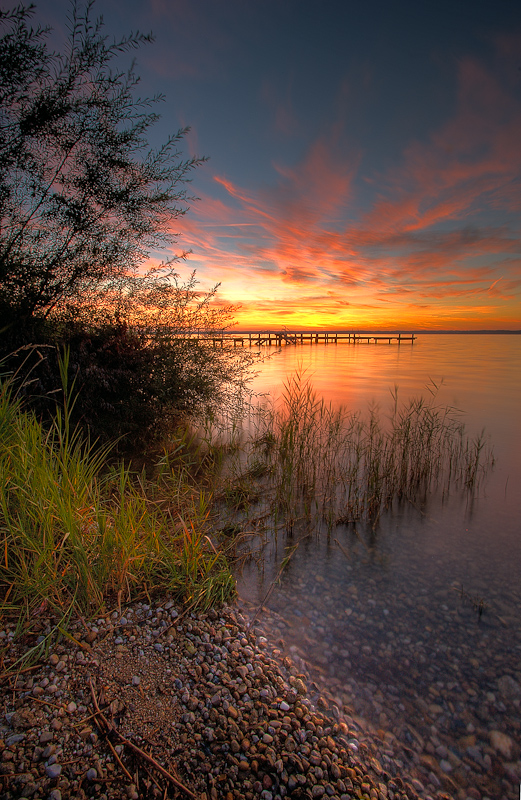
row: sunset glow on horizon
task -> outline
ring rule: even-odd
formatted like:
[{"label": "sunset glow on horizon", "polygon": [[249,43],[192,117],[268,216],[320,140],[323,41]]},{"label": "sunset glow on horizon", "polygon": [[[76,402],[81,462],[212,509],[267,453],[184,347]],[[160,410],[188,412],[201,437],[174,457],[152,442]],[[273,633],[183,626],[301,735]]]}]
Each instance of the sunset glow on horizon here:
[{"label": "sunset glow on horizon", "polygon": [[[157,42],[137,54],[143,94],[165,93],[157,141],[182,125],[192,126],[183,146],[187,154],[208,155],[211,159],[194,173],[189,192],[197,196],[186,215],[172,223],[178,244],[154,256],[159,261],[183,250],[192,251],[180,274],[195,270],[203,290],[219,282],[218,303],[240,307],[235,314],[238,329],[518,330],[521,324],[521,9],[505,1],[425,4],[405,2],[395,8],[376,0],[364,9],[332,0],[319,4],[294,0],[215,4],[209,0],[131,1],[122,12],[116,0],[106,0],[102,10],[109,30],[122,34],[130,28],[155,31]],[[66,0],[48,0],[37,7],[42,20],[54,26]]]},{"label": "sunset glow on horizon", "polygon": [[[359,174],[359,153],[335,154],[335,142],[322,137],[313,143],[301,161],[289,168],[276,165],[277,180],[253,192],[217,175],[212,176],[217,188],[213,197],[204,195],[181,224],[181,242],[193,251],[189,264],[222,281],[222,293],[226,300],[242,305],[237,315],[238,326],[255,329],[269,327],[332,329],[339,328],[515,329],[521,327],[521,242],[515,218],[521,209],[521,105],[518,98],[512,97],[475,61],[461,63],[458,79],[458,103],[453,117],[431,132],[426,143],[410,142],[404,149],[400,162],[378,177]],[[362,208],[357,178],[374,186],[370,207]]]}]

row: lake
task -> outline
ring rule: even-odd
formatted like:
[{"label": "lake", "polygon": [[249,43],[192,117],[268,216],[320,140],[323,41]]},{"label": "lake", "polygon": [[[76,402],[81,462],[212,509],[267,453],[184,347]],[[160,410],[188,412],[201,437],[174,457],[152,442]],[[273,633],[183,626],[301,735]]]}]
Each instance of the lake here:
[{"label": "lake", "polygon": [[521,770],[521,335],[420,335],[414,344],[337,344],[285,347],[264,362],[252,388],[277,398],[288,375],[303,369],[317,392],[329,402],[362,411],[377,404],[384,414],[392,405],[395,386],[400,400],[430,394],[436,384],[436,404],[458,408],[470,437],[483,432],[494,451],[495,465],[473,496],[461,492],[433,497],[422,507],[402,506],[384,514],[375,530],[338,526],[332,535],[317,534],[302,542],[266,600],[284,554],[280,540],[265,549],[263,564],[247,563],[237,576],[240,597],[251,611],[264,602],[259,624],[278,650],[304,666],[316,698],[323,696],[358,733],[358,740],[368,735],[380,743],[382,768],[398,759],[421,795],[435,797],[439,791],[458,798],[518,798]]}]

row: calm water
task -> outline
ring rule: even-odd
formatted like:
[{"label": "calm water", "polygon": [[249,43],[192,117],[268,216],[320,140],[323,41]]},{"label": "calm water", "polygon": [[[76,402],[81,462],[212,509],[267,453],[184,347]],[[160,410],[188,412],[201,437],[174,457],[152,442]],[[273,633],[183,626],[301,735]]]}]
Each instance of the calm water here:
[{"label": "calm water", "polygon": [[[422,513],[410,506],[387,515],[370,541],[340,526],[332,537],[316,536],[300,547],[268,600],[266,624],[282,649],[304,659],[317,679],[317,691],[329,691],[345,714],[363,727],[405,749],[407,770],[423,785],[425,797],[442,790],[460,798],[518,797],[521,760],[521,335],[422,335],[415,345],[328,345],[288,347],[265,362],[253,388],[279,396],[286,376],[303,368],[323,398],[357,411],[375,403],[384,411],[392,404],[390,391],[397,385],[399,399],[429,394],[427,386],[438,385],[437,403],[459,409],[470,436],[485,431],[496,456],[495,468],[473,499],[456,495],[448,500],[433,498]],[[239,577],[239,594],[252,605],[261,603],[284,553],[275,544],[268,552],[262,569],[250,564]]]}]

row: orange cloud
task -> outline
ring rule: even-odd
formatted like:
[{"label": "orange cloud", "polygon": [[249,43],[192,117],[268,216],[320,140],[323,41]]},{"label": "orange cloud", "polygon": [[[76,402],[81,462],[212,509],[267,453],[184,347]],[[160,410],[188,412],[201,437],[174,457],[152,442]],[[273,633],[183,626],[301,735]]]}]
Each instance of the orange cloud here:
[{"label": "orange cloud", "polygon": [[227,297],[243,304],[240,324],[280,325],[280,316],[323,327],[418,325],[421,319],[444,320],[442,327],[459,326],[521,327],[521,237],[516,213],[521,207],[521,151],[518,140],[521,127],[521,103],[473,59],[459,63],[457,111],[425,141],[409,143],[399,164],[380,176],[370,175],[370,186],[378,187],[371,208],[361,213],[358,199],[365,176],[360,174],[360,153],[342,152],[340,129],[318,139],[297,165],[274,165],[277,178],[272,185],[248,190],[223,175],[214,175],[215,189],[181,221],[183,240],[193,251],[192,264],[208,277],[223,281]]},{"label": "orange cloud", "polygon": [[423,230],[441,221],[464,219],[488,206],[490,193],[502,207],[517,207],[521,199],[521,185],[512,183],[515,175],[518,179],[521,169],[521,153],[518,142],[521,125],[521,109],[519,103],[474,61],[466,60],[461,63],[459,79],[459,106],[455,117],[434,134],[426,145],[414,143],[406,150],[403,163],[386,178],[386,197],[382,194],[366,221],[370,228],[375,227],[403,231]]}]

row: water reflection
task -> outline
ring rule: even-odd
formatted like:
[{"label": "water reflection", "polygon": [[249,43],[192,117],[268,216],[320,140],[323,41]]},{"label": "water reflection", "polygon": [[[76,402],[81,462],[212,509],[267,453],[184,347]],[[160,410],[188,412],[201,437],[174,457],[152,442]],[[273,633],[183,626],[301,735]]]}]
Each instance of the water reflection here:
[{"label": "water reflection", "polygon": [[[383,346],[288,348],[267,363],[256,383],[257,390],[278,392],[288,372],[306,366],[316,389],[328,399],[361,410],[370,402],[390,406],[389,388],[398,385],[401,398],[421,394],[432,380],[439,385],[438,401],[464,410],[467,427],[473,434],[487,428],[498,460],[493,474],[471,503],[464,494],[431,498],[421,509],[399,504],[380,520],[379,528],[338,526],[332,531],[294,530],[265,545],[263,562],[246,564],[239,576],[240,595],[254,606],[262,602],[272,585],[265,622],[290,653],[305,659],[322,689],[329,690],[345,713],[388,738],[395,737],[410,771],[430,795],[442,789],[457,797],[517,797],[521,768],[520,754],[521,738],[521,580],[521,336],[424,336],[414,348]],[[276,585],[272,583],[287,547],[300,542]]]}]

